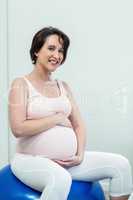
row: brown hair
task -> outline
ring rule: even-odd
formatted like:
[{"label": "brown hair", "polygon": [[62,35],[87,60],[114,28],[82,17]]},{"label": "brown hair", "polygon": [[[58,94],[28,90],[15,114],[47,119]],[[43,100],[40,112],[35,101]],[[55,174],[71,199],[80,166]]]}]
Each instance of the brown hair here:
[{"label": "brown hair", "polygon": [[63,41],[63,59],[61,64],[64,63],[65,60],[67,55],[67,51],[70,43],[70,40],[68,36],[60,30],[56,28],[49,26],[51,27],[46,27],[40,30],[34,35],[31,46],[30,50],[30,54],[31,58],[33,64],[36,64],[37,57],[36,57],[35,53],[38,53],[41,48],[44,44],[48,36],[55,34],[59,36],[59,40],[61,38]]}]

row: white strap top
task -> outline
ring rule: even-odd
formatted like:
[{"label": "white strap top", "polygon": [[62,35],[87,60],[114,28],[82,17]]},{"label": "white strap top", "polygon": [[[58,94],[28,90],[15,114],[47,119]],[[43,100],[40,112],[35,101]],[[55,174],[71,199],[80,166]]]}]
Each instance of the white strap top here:
[{"label": "white strap top", "polygon": [[[29,89],[29,97],[34,97],[32,96],[36,95],[36,93],[41,95],[44,96],[38,92],[29,80],[25,77],[23,77],[27,84]],[[64,87],[63,86],[61,81],[59,80],[54,80],[57,82],[60,92],[61,95],[67,95],[67,93]],[[59,98],[57,97],[49,97],[45,96],[43,97],[54,99],[55,98]]]},{"label": "white strap top", "polygon": [[[26,154],[37,155],[50,158],[51,159],[64,159],[68,160],[69,159],[75,155],[77,151],[77,140],[76,135],[73,129],[68,127],[64,127],[58,125],[54,127],[35,135],[29,137],[25,137],[19,138],[17,143],[17,147],[16,149],[18,153]],[[57,82],[60,90],[60,96],[52,98],[46,97],[41,94],[36,90],[28,79],[24,77],[24,79],[26,82],[28,86],[29,94],[27,105],[27,118],[30,119],[38,119],[43,117],[46,116],[52,115],[57,112],[62,112],[66,113],[67,116],[69,116],[71,112],[71,104],[66,94],[65,88],[63,86],[62,82],[58,80]]]},{"label": "white strap top", "polygon": [[41,118],[50,115],[54,114],[57,112],[63,112],[68,116],[70,115],[71,111],[71,105],[70,101],[67,96],[67,93],[64,87],[63,86],[62,82],[60,80],[56,80],[60,90],[60,96],[56,97],[49,97],[45,96],[38,92],[29,80],[25,77],[23,77],[26,82],[28,86],[29,95],[28,99],[27,110],[27,118],[30,119]]}]

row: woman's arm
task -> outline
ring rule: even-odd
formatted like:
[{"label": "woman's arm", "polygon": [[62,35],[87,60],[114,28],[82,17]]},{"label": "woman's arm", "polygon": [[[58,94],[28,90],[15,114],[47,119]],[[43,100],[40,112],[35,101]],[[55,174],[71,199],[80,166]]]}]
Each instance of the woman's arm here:
[{"label": "woman's arm", "polygon": [[27,86],[25,82],[22,78],[18,78],[13,81],[9,94],[9,100],[8,104],[9,108],[9,120],[11,128],[12,131],[15,137],[21,137],[35,135],[40,133],[48,129],[53,127],[58,124],[61,123],[66,120],[66,117],[64,113],[58,113],[51,116],[46,117],[38,119],[32,120],[26,119],[26,113],[27,103],[28,93]]},{"label": "woman's arm", "polygon": [[72,106],[72,111],[69,117],[70,120],[73,128],[76,134],[77,138],[78,147],[77,151],[77,155],[83,157],[85,148],[86,140],[86,129],[85,124],[82,118],[78,107],[72,93],[70,88],[66,82],[63,82],[63,84],[66,90]]}]

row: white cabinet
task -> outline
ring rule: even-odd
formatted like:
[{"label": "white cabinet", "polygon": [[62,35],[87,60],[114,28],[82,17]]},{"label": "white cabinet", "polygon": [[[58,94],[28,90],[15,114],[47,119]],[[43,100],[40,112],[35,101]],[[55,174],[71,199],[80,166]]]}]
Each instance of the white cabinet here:
[{"label": "white cabinet", "polygon": [[8,120],[7,111],[7,107],[8,101],[7,103],[8,84],[8,76],[9,78],[8,69],[8,44],[7,25],[7,1],[3,0],[0,0],[0,168],[4,166],[7,162],[8,164]]}]

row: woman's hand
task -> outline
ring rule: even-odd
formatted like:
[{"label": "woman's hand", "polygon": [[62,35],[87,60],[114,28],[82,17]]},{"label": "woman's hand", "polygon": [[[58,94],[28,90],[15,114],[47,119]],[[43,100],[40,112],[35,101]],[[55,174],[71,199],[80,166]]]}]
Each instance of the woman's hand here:
[{"label": "woman's hand", "polygon": [[57,125],[62,126],[63,126],[67,127],[72,128],[72,125],[69,119],[67,118],[65,118],[63,122],[58,123]]},{"label": "woman's hand", "polygon": [[69,119],[68,118],[65,113],[61,112],[57,113],[56,114],[58,121],[56,125],[63,126],[67,127],[72,128],[72,125]]},{"label": "woman's hand", "polygon": [[58,160],[54,159],[53,161],[57,163],[63,167],[67,168],[75,166],[80,164],[83,160],[83,156],[77,155],[76,155],[71,158],[67,160]]}]

